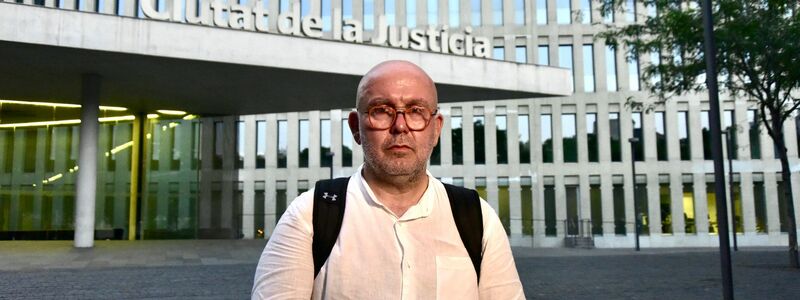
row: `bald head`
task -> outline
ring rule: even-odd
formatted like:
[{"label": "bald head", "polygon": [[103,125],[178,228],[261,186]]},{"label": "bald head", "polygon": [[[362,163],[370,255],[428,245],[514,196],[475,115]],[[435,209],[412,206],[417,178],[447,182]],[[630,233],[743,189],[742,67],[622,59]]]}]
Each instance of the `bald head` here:
[{"label": "bald head", "polygon": [[428,90],[430,99],[425,99],[433,102],[434,108],[438,103],[438,97],[435,85],[433,81],[423,69],[411,62],[399,60],[392,60],[383,62],[375,66],[364,75],[358,85],[356,103],[356,109],[361,109],[368,102],[369,90],[376,85],[389,83],[396,86],[397,89],[402,89],[414,85],[423,87]]}]

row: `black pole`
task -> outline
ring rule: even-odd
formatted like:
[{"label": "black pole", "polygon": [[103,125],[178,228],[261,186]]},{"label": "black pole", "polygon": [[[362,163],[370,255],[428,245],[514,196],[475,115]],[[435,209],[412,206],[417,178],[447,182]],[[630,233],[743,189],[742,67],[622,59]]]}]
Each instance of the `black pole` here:
[{"label": "black pole", "polygon": [[637,198],[636,185],[636,174],[635,165],[636,157],[635,144],[639,141],[638,138],[633,137],[628,140],[631,145],[631,160],[633,191],[633,204],[635,223],[635,250],[640,252],[640,242],[639,238],[640,234],[640,228],[639,211]]},{"label": "black pole", "polygon": [[706,72],[706,81],[709,93],[710,111],[711,144],[713,156],[715,187],[718,224],[721,270],[724,299],[733,299],[733,289],[730,250],[728,228],[726,194],[724,180],[724,166],[722,154],[720,119],[716,59],[716,48],[713,33],[713,24],[711,0],[702,0],[702,14],[704,29]]},{"label": "black pole", "polygon": [[329,166],[330,173],[330,177],[328,178],[333,179],[333,174],[334,169],[333,165],[333,161],[335,154],[334,152],[330,151],[329,151],[324,154],[330,158],[330,168]]},{"label": "black pole", "polygon": [[731,229],[733,241],[733,247],[734,251],[738,251],[736,226],[737,222],[735,212],[735,201],[734,178],[734,174],[732,166],[732,154],[734,150],[731,148],[732,134],[735,134],[735,132],[732,128],[731,130],[724,130],[723,133],[726,138],[727,160],[728,160],[730,200],[731,204],[730,210],[732,229]]}]

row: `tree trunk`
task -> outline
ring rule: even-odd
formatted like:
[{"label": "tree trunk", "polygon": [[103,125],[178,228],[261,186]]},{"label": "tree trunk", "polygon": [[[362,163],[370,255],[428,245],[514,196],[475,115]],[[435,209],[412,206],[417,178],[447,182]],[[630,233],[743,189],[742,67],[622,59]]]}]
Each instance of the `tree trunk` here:
[{"label": "tree trunk", "polygon": [[790,267],[795,268],[800,268],[800,262],[798,258],[797,230],[795,216],[790,170],[783,132],[783,125],[780,118],[773,117],[773,140],[779,151],[778,151],[781,167],[781,178],[782,176],[784,198],[786,202],[786,219],[788,223],[789,245],[789,255]]}]

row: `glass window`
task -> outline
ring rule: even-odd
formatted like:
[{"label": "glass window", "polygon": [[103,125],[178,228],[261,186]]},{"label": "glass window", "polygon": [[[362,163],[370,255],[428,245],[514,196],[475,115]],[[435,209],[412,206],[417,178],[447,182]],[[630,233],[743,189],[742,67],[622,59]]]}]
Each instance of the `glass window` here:
[{"label": "glass window", "polygon": [[523,235],[529,236],[533,235],[533,199],[532,182],[531,177],[526,176],[522,176],[520,180],[521,180],[521,205],[522,231]]},{"label": "glass window", "polygon": [[413,28],[417,26],[416,23],[416,0],[406,0],[406,26],[410,28]]},{"label": "glass window", "polygon": [[288,133],[287,122],[286,120],[279,120],[278,123],[278,135],[277,140],[278,147],[277,156],[277,164],[278,168],[287,168],[287,153],[288,149],[287,138]]},{"label": "glass window", "polygon": [[572,19],[571,16],[571,0],[556,0],[557,12],[556,19],[558,24],[570,24]]},{"label": "glass window", "polygon": [[619,113],[615,112],[611,112],[609,115],[610,146],[611,150],[611,160],[614,162],[618,162],[622,161],[621,146],[621,139],[620,124]]},{"label": "glass window", "polygon": [[476,177],[475,180],[476,184],[476,188],[475,189],[481,198],[481,199],[485,200],[488,198],[487,195],[487,187],[486,178],[484,177]]},{"label": "glass window", "polygon": [[726,149],[731,150],[725,152],[733,159],[738,159],[737,151],[738,147],[737,143],[736,132],[737,132],[736,125],[735,115],[733,110],[724,110],[724,125],[722,129],[728,133],[722,137],[726,139],[721,142],[726,143],[723,147],[727,147]]},{"label": "glass window", "polygon": [[552,129],[552,120],[550,114],[543,114],[540,116],[541,128],[542,156],[543,162],[548,163],[553,163],[553,152]]},{"label": "glass window", "polygon": [[[362,5],[363,3],[363,24],[365,30],[373,30],[375,26],[374,25],[374,0],[363,0]],[[309,0],[307,0],[303,2],[312,2]],[[306,16],[306,14],[301,14],[301,16]]]},{"label": "glass window", "polygon": [[504,60],[504,47],[502,46],[495,46],[493,49],[493,53],[492,57],[497,60]]},{"label": "glass window", "polygon": [[606,23],[614,23],[615,21],[615,19],[614,14],[615,10],[603,16],[603,22]]},{"label": "glass window", "polygon": [[518,135],[519,147],[519,159],[520,163],[530,163],[530,144],[529,121],[529,117],[526,113],[518,116],[518,129],[519,137]]},{"label": "glass window", "polygon": [[438,23],[438,0],[427,0],[427,17],[428,25],[437,25]]},{"label": "glass window", "polygon": [[[694,188],[690,177],[688,180],[684,179],[683,186],[683,211],[685,226],[685,233],[696,233],[695,215],[694,204],[695,203],[694,196]],[[684,177],[688,177],[685,174]]]},{"label": "glass window", "polygon": [[[333,0],[321,0],[321,12],[323,31],[327,32],[331,31],[332,25],[332,21],[331,17],[332,9],[331,4]],[[267,3],[267,1],[262,2],[265,6]],[[266,18],[264,22],[266,23]]]},{"label": "glass window", "polygon": [[[600,184],[590,184],[590,191],[591,213],[591,231],[593,235],[602,235],[603,231],[602,206],[602,197],[601,188]],[[590,181],[600,182],[599,176],[591,176],[596,177],[595,181],[590,179]]]},{"label": "glass window", "polygon": [[691,160],[691,146],[690,142],[688,116],[688,111],[678,111],[678,133],[680,152],[681,160]]},{"label": "glass window", "polygon": [[668,160],[668,152],[666,129],[665,112],[655,112],[654,117],[656,135],[657,157],[658,161],[664,161]]},{"label": "glass window", "polygon": [[[34,128],[29,128],[24,130],[24,146],[25,144],[23,170],[27,173],[32,173],[36,171],[36,156],[38,145],[38,129]],[[152,156],[157,157],[156,154]]]},{"label": "glass window", "polygon": [[613,196],[614,218],[615,230],[615,234],[620,235],[625,235],[626,233],[625,204],[625,200],[624,185],[620,183],[618,184],[613,184],[613,190],[612,188]]},{"label": "glass window", "polygon": [[342,5],[342,11],[343,19],[351,19],[353,18],[352,11],[353,3],[352,5],[352,0],[341,0],[342,2],[341,7]]},{"label": "glass window", "polygon": [[498,25],[502,25],[503,23],[503,0],[491,0],[492,2],[492,16],[493,24]]},{"label": "glass window", "polygon": [[519,24],[520,25],[525,24],[525,1],[523,0],[514,0],[514,18],[515,24]]},{"label": "glass window", "polygon": [[265,204],[266,200],[265,185],[265,181],[255,181],[254,186],[254,234],[255,238],[261,239],[265,237]]},{"label": "glass window", "polygon": [[636,20],[636,1],[634,0],[626,0],[625,9],[625,14],[627,23],[628,22],[635,22]]},{"label": "glass window", "polygon": [[[756,227],[756,232],[761,233],[767,233],[768,229],[767,217],[766,210],[766,196],[764,182],[760,180],[754,180],[753,185],[754,200],[754,204]],[[764,178],[762,174],[754,174],[754,177],[759,177],[758,179]]]},{"label": "glass window", "polygon": [[276,186],[276,206],[275,210],[276,214],[276,224],[278,223],[281,217],[285,211],[287,207],[287,188],[286,181],[277,181]]},{"label": "glass window", "polygon": [[630,57],[628,61],[629,83],[629,89],[632,91],[640,91],[640,83],[639,66],[638,57],[634,55],[634,56]]},{"label": "glass window", "polygon": [[498,215],[505,230],[506,234],[510,234],[510,200],[509,185],[509,181],[508,177],[498,177]]},{"label": "glass window", "polygon": [[332,157],[331,153],[332,149],[331,140],[331,123],[329,119],[320,119],[320,159],[322,167],[332,167]]},{"label": "glass window", "polygon": [[299,149],[298,147],[299,154],[299,167],[309,167],[309,141],[310,127],[309,120],[299,120]]},{"label": "glass window", "polygon": [[599,162],[599,148],[597,132],[598,128],[597,117],[597,113],[587,113],[585,117],[586,117],[586,130],[587,136],[588,156],[589,162]]},{"label": "glass window", "polygon": [[[519,45],[515,47],[515,58],[517,63],[527,63],[527,57],[526,46],[522,45]],[[798,118],[798,124],[800,124],[800,118]]]},{"label": "glass window", "polygon": [[536,12],[537,24],[541,25],[546,24],[548,23],[547,16],[547,0],[536,0],[537,5],[536,10]]},{"label": "glass window", "polygon": [[576,119],[575,114],[562,114],[561,118],[562,136],[563,162],[578,162],[578,145],[576,129]]},{"label": "glass window", "polygon": [[475,164],[486,164],[485,151],[485,137],[484,133],[485,123],[484,116],[474,116],[473,119],[474,145]]},{"label": "glass window", "polygon": [[613,46],[608,46],[607,44],[605,54],[606,65],[606,69],[607,91],[617,91],[618,89],[617,77],[616,62],[616,51]]},{"label": "glass window", "polygon": [[[741,190],[741,186],[737,178],[732,187],[733,197],[732,195],[733,200],[734,212],[734,220],[732,220],[736,232],[742,233],[744,232],[743,225],[742,205]],[[739,173],[734,175],[735,178],[739,176]]]},{"label": "glass window", "polygon": [[[660,53],[658,52],[650,52],[650,64],[655,67],[659,66],[661,64],[661,60]],[[660,83],[661,79],[660,73],[657,72],[651,77],[650,82],[652,86],[655,86],[659,81]]]},{"label": "glass window", "polygon": [[545,177],[544,194],[545,223],[545,234],[548,236],[554,236],[557,234],[556,223],[555,192],[555,185],[552,183],[554,178],[550,177]]},{"label": "glass window", "polygon": [[[221,169],[223,165],[224,146],[225,142],[224,139],[224,122],[219,122],[214,122],[214,148],[213,165],[214,169]],[[155,144],[159,138],[158,134],[154,134],[153,138],[154,142],[153,143],[154,147],[153,156],[154,159],[157,159],[158,148]],[[158,130],[154,130],[154,133],[158,133]],[[158,169],[158,167],[154,167],[156,168],[151,169]]]},{"label": "glass window", "polygon": [[342,150],[340,156],[342,160],[342,166],[347,167],[351,167],[353,164],[352,152],[353,150],[353,139],[352,134],[349,127],[347,119],[343,119],[341,123]]},{"label": "glass window", "polygon": [[480,26],[481,24],[481,0],[470,0],[471,6],[471,22],[472,26]]},{"label": "glass window", "polygon": [[266,148],[266,121],[257,121],[256,124],[256,160],[255,158],[256,164],[256,168],[265,168],[266,162],[265,164]]},{"label": "glass window", "polygon": [[595,81],[593,59],[593,45],[589,44],[585,44],[583,47],[583,66],[584,92],[595,92]]},{"label": "glass window", "polygon": [[592,15],[591,0],[580,0],[580,20],[582,24],[591,24],[592,19]]},{"label": "glass window", "polygon": [[718,223],[716,202],[715,183],[713,182],[706,182],[706,193],[707,199],[708,217],[709,225],[708,232],[713,234],[718,232]]},{"label": "glass window", "polygon": [[237,130],[236,134],[237,142],[237,152],[236,169],[240,169],[244,167],[245,151],[245,147],[246,129],[244,121],[237,121]]},{"label": "glass window", "polygon": [[[291,0],[279,0],[279,12],[282,13],[290,10]],[[167,1],[160,1],[161,3],[165,3]]]},{"label": "glass window", "polygon": [[559,65],[560,67],[569,69],[570,76],[573,80],[572,90],[574,93],[574,82],[573,59],[573,53],[571,45],[559,45]]},{"label": "glass window", "polygon": [[392,26],[396,25],[396,4],[395,0],[385,0],[384,3],[384,9],[387,22],[387,25]]},{"label": "glass window", "polygon": [[567,218],[566,229],[566,234],[570,236],[575,236],[579,234],[579,218],[578,213],[579,193],[580,193],[578,185],[565,185],[566,207]]},{"label": "glass window", "polygon": [[671,203],[670,186],[669,182],[661,182],[659,186],[660,207],[661,219],[661,230],[662,234],[673,234],[672,226]]},{"label": "glass window", "polygon": [[463,134],[462,127],[462,117],[458,116],[452,116],[451,119],[451,132],[453,164],[455,165],[459,165],[463,164],[463,145],[462,138]]},{"label": "glass window", "polygon": [[433,149],[429,160],[431,165],[440,165],[441,163],[441,136],[437,141],[437,142]]},{"label": "glass window", "polygon": [[637,178],[634,190],[635,196],[634,200],[637,201],[638,214],[640,221],[640,235],[649,235],[650,230],[649,209],[649,205],[648,201],[646,179],[645,175],[636,175],[635,179]]},{"label": "glass window", "polygon": [[750,146],[751,159],[761,159],[760,135],[759,124],[757,114],[755,110],[748,110],[747,114],[749,127],[748,132],[749,136]]},{"label": "glass window", "polygon": [[642,126],[643,126],[642,119],[642,113],[634,112],[632,113],[633,129],[633,137],[637,138],[639,142],[636,142],[634,146],[635,156],[636,161],[644,161],[644,155],[645,157],[644,148],[644,144],[645,144]]},{"label": "glass window", "polygon": [[508,164],[507,135],[507,117],[504,115],[499,115],[495,118],[496,128],[496,140],[497,164]]},{"label": "glass window", "polygon": [[712,160],[713,158],[711,144],[711,139],[709,119],[709,111],[701,111],[701,125],[703,146],[704,160]]},{"label": "glass window", "polygon": [[549,46],[545,45],[541,45],[539,46],[538,47],[538,59],[537,64],[546,66],[550,64],[549,59]]},{"label": "glass window", "polygon": [[787,203],[784,189],[785,187],[781,177],[781,173],[776,173],[777,185],[778,211],[780,228],[780,232],[788,232],[788,224],[787,207]]},{"label": "glass window", "polygon": [[448,0],[448,15],[449,23],[450,27],[456,28],[460,26],[460,1],[458,0]]}]

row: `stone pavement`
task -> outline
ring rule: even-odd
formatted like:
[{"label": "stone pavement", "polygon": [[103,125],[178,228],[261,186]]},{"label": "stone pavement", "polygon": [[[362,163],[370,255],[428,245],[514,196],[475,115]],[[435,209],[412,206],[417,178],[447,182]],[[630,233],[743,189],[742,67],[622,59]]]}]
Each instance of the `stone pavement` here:
[{"label": "stone pavement", "polygon": [[[0,241],[0,299],[248,299],[256,263],[265,241],[241,240],[175,240],[169,241],[97,241],[94,249],[73,249],[70,241]],[[597,249],[591,250],[514,248],[516,262],[528,299],[721,299],[719,259],[717,249],[644,249],[638,253],[628,249]],[[733,254],[735,297],[739,299],[800,299],[800,271],[787,268],[787,255],[783,248],[747,248]]]}]

